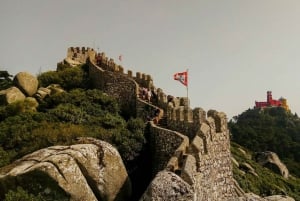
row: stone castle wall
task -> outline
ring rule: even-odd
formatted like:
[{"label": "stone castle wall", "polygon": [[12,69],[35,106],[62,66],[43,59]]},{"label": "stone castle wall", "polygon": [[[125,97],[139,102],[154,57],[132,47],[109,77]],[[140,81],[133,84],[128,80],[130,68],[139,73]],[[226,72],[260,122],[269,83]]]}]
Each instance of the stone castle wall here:
[{"label": "stone castle wall", "polygon": [[155,174],[162,170],[166,169],[174,172],[179,169],[180,164],[182,156],[185,154],[189,144],[189,141],[187,137],[175,131],[170,130],[161,128],[152,123],[150,127],[150,131],[151,135],[149,136],[152,155],[153,169],[153,173]]},{"label": "stone castle wall", "polygon": [[224,200],[236,197],[234,190],[234,183],[231,164],[229,132],[227,126],[226,114],[212,110],[206,112],[200,108],[190,109],[188,98],[174,98],[168,100],[168,96],[164,93],[162,89],[157,89],[157,100],[154,106],[138,98],[139,87],[145,87],[149,89],[156,89],[154,85],[151,76],[140,73],[136,73],[135,78],[132,74],[132,71],[128,71],[125,75],[123,67],[115,63],[113,59],[107,58],[104,53],[97,53],[92,50],[82,49],[80,55],[77,48],[69,48],[67,57],[77,58],[81,61],[88,60],[89,66],[89,75],[94,87],[98,88],[118,99],[122,107],[135,112],[136,116],[146,119],[147,115],[157,108],[163,109],[164,113],[159,117],[165,120],[166,124],[163,128],[152,123],[149,124],[150,137],[149,136],[153,162],[153,172],[154,174],[161,170],[166,169],[177,174],[195,189],[197,200]]},{"label": "stone castle wall", "polygon": [[129,111],[135,113],[137,108],[136,104],[138,93],[139,93],[138,88],[140,86],[147,87],[149,90],[152,86],[152,80],[151,76],[143,73],[137,72],[134,78],[132,71],[128,70],[127,75],[124,71],[124,68],[120,65],[116,64],[113,59],[106,57],[104,53],[96,53],[93,49],[89,48],[70,47],[67,52],[67,57],[82,63],[88,63],[89,67],[89,76],[93,86],[104,91],[106,93],[111,95],[117,99],[123,111]]},{"label": "stone castle wall", "polygon": [[163,169],[174,172],[182,178],[186,182],[190,184],[196,192],[197,200],[226,200],[237,196],[234,185],[231,160],[229,132],[227,126],[226,114],[212,110],[206,113],[203,109],[199,108],[192,109],[180,107],[168,110],[168,130],[155,125],[151,123],[150,132],[150,143],[152,154],[152,160],[154,164],[154,173],[157,173]]},{"label": "stone castle wall", "polygon": [[122,74],[121,73],[115,74],[114,73],[109,71],[105,71],[94,64],[93,62],[89,61],[89,74],[92,84],[94,87],[102,90],[106,93],[116,98],[119,102],[120,107],[124,111],[130,111],[134,113],[136,113],[135,108],[136,110],[136,108],[137,84],[131,79],[130,79]]},{"label": "stone castle wall", "polygon": [[185,165],[187,170],[191,169],[189,165],[195,166],[195,171],[192,173],[183,172],[191,178],[194,174],[194,184],[197,188],[198,192],[197,194],[202,196],[200,200],[217,200],[229,198],[236,196],[233,178],[231,159],[229,131],[228,132],[226,115],[223,113],[210,110],[207,114],[207,118],[201,120],[202,122],[195,136],[191,142],[189,153],[195,159],[196,165],[188,163],[191,161],[186,161]]},{"label": "stone castle wall", "polygon": [[67,51],[67,58],[69,58],[75,61],[77,61],[81,63],[86,63],[86,62],[90,55],[94,55],[97,53],[92,48],[86,47],[88,48],[82,47],[69,47]]}]

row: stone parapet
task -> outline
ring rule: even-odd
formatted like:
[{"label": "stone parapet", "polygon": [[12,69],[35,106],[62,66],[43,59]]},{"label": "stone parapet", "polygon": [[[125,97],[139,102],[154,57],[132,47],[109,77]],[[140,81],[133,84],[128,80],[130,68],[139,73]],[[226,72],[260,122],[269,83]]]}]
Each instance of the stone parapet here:
[{"label": "stone parapet", "polygon": [[[227,125],[227,119],[225,113],[213,110],[205,111],[199,107],[192,109],[189,107],[190,103],[188,97],[175,97],[165,94],[163,90],[154,86],[152,77],[138,71],[134,77],[132,71],[129,69],[126,75],[122,66],[115,63],[113,59],[106,57],[105,53],[97,53],[91,49],[69,48],[67,56],[77,59],[84,62],[88,56],[89,70],[89,75],[94,87],[101,89],[105,92],[117,98],[121,106],[131,112],[135,110],[136,116],[146,120],[153,111],[159,109],[162,111],[159,118],[164,118],[164,129],[150,121],[149,128],[149,145],[151,150],[153,169],[153,175],[162,170],[167,170],[175,173],[195,189],[195,194],[198,200],[225,200],[237,197],[235,190],[231,164],[229,131]],[[155,92],[157,96],[155,102],[150,103],[143,100],[139,99],[139,87],[144,87]]]}]

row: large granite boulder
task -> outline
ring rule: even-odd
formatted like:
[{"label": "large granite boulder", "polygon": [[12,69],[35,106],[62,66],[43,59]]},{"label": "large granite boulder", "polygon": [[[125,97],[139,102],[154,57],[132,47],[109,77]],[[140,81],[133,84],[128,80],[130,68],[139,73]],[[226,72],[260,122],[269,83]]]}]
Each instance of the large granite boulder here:
[{"label": "large granite boulder", "polygon": [[36,77],[26,72],[19,72],[14,78],[14,83],[22,92],[28,96],[32,96],[36,93],[38,86],[38,81]]},{"label": "large granite boulder", "polygon": [[147,189],[140,200],[141,201],[161,201],[166,200],[186,201],[190,201],[195,200],[193,187],[191,186],[182,179],[179,176],[172,172],[166,171],[160,171],[156,176]]},{"label": "large granite boulder", "polygon": [[[77,144],[69,146],[54,146],[39,150],[31,154],[27,155],[10,165],[0,169],[0,195],[0,200],[3,199],[5,193],[9,190],[21,185],[25,187],[40,178],[41,183],[37,186],[43,187],[38,191],[44,193],[58,192],[57,194],[69,196],[69,200],[77,201],[81,200],[88,201],[116,201],[127,200],[131,192],[131,184],[125,168],[120,156],[116,149],[106,142],[90,138],[80,138]],[[66,194],[63,194],[59,191],[62,191]]]},{"label": "large granite boulder", "polygon": [[12,103],[18,101],[22,101],[27,97],[16,87],[12,87],[5,90],[1,90],[0,93],[0,104],[3,105]]},{"label": "large granite boulder", "polygon": [[289,172],[286,166],[281,161],[276,153],[269,151],[265,151],[267,152],[261,152],[256,154],[255,158],[258,163],[263,166],[268,167],[272,170],[274,170],[280,174],[285,178],[288,178],[289,176]]}]

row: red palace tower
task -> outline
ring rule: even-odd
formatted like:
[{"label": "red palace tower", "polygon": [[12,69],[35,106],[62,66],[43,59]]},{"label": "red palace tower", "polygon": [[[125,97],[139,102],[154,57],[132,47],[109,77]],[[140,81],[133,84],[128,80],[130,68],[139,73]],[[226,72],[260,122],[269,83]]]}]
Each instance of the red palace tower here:
[{"label": "red palace tower", "polygon": [[255,101],[255,108],[259,108],[272,107],[282,107],[287,110],[289,110],[289,108],[287,104],[287,100],[283,98],[281,98],[278,100],[274,100],[272,97],[272,93],[271,91],[267,91],[267,101],[265,102],[259,102]]}]

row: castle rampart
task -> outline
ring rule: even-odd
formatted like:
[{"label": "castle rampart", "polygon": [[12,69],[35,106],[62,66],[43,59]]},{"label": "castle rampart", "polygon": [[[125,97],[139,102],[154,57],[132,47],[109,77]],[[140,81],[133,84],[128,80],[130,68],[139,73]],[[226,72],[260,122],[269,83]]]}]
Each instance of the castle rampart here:
[{"label": "castle rampart", "polygon": [[137,92],[138,92],[138,86],[134,80],[129,78],[125,75],[122,73],[115,73],[110,71],[106,71],[102,69],[96,65],[90,60],[89,61],[89,75],[93,86],[96,88],[100,89],[116,98],[118,100],[121,107],[123,111],[131,112],[135,113]]},{"label": "castle rampart", "polygon": [[177,132],[155,126],[152,121],[150,128],[151,135],[149,136],[152,155],[152,160],[154,165],[153,170],[155,174],[161,170],[166,169],[171,171],[175,171],[179,169],[182,158],[186,151],[189,145],[189,141],[187,137]]},{"label": "castle rampart", "polygon": [[69,47],[67,53],[67,57],[73,59],[71,60],[79,61],[81,63],[86,63],[87,60],[91,55],[93,58],[96,53],[92,48],[78,47]]},{"label": "castle rampart", "polygon": [[116,73],[120,73],[129,77],[135,80],[139,85],[139,86],[148,88],[150,90],[153,85],[153,81],[151,76],[140,72],[137,72],[135,78],[133,75],[132,71],[129,70],[127,74],[124,74],[124,69],[122,66],[115,63],[114,59],[106,57],[105,53],[103,52],[101,53],[97,53],[95,56],[95,63],[97,66],[101,66],[102,69],[108,71],[114,72]]},{"label": "castle rampart", "polygon": [[[116,64],[113,59],[106,58],[105,53],[97,53],[92,50],[75,48],[68,50],[68,56],[74,57],[74,54],[80,53],[79,60],[84,61],[88,53],[89,75],[94,87],[101,89],[105,92],[117,98],[122,108],[131,112],[135,111],[136,116],[146,119],[153,111],[159,108],[164,111],[159,118],[165,118],[166,124],[163,128],[150,122],[149,127],[149,141],[153,160],[153,173],[166,169],[174,172],[196,189],[197,200],[224,200],[236,197],[231,163],[229,131],[228,132],[226,114],[212,110],[206,112],[201,108],[190,109],[188,98],[175,98],[171,96],[167,96],[161,88],[156,90],[151,76],[138,72],[135,77],[130,69],[126,75],[122,66]],[[145,87],[156,91],[157,95],[157,100],[152,103],[139,99],[139,87]]]}]

